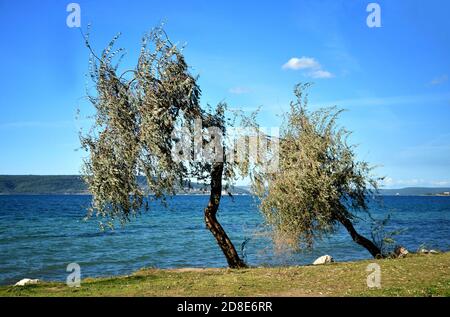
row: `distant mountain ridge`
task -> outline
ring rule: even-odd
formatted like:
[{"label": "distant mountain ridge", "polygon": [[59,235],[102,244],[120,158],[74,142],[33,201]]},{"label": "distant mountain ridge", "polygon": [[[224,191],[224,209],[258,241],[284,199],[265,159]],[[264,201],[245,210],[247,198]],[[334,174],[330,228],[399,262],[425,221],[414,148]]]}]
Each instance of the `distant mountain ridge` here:
[{"label": "distant mountain ridge", "polygon": [[68,175],[50,175],[46,176],[34,175],[0,175],[0,194],[79,194],[88,193],[87,187],[81,177],[82,176]]},{"label": "distant mountain ridge", "polygon": [[[0,195],[41,194],[66,195],[74,194],[90,194],[87,187],[80,175],[0,175]],[[197,183],[191,183],[191,188],[180,189],[178,193],[181,194],[202,194],[207,193],[205,186]],[[230,191],[234,194],[250,194],[247,189],[236,186]],[[145,177],[139,177],[138,182],[143,186],[145,186]]]}]

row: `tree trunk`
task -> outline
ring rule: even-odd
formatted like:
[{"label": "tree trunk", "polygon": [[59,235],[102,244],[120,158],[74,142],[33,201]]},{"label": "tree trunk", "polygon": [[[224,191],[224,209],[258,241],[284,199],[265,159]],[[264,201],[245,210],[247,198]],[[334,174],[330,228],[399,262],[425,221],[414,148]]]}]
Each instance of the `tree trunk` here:
[{"label": "tree trunk", "polygon": [[206,225],[216,239],[218,244],[226,258],[230,268],[243,268],[247,267],[243,260],[241,260],[234,246],[221,225],[218,221],[216,216],[221,198],[222,186],[222,175],[224,166],[222,162],[217,162],[213,164],[211,175],[211,190],[209,203],[204,212],[205,220]]},{"label": "tree trunk", "polygon": [[370,240],[359,234],[355,229],[351,221],[347,218],[343,216],[339,217],[338,221],[345,227],[351,236],[354,242],[355,242],[368,250],[374,258],[383,257],[381,250]]}]

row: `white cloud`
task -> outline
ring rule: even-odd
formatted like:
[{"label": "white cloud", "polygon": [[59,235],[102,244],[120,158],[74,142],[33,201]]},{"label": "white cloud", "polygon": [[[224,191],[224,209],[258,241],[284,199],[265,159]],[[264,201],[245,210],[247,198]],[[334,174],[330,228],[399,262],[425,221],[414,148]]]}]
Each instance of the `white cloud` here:
[{"label": "white cloud", "polygon": [[284,69],[298,70],[303,69],[318,69],[321,67],[319,63],[313,58],[309,57],[303,57],[299,58],[293,57],[286,63],[281,67]]},{"label": "white cloud", "polygon": [[335,76],[333,74],[323,69],[320,63],[315,59],[311,57],[306,57],[304,56],[299,58],[295,57],[291,58],[289,61],[282,66],[282,69],[287,70],[308,70],[305,75],[312,78],[331,78]]},{"label": "white cloud", "polygon": [[230,89],[229,88],[229,92],[232,94],[243,94],[250,93],[251,91],[251,89],[247,87],[234,87]]},{"label": "white cloud", "polygon": [[327,71],[318,69],[320,70],[316,70],[310,73],[309,72],[310,77],[315,78],[330,78],[334,77],[334,75]]},{"label": "white cloud", "polygon": [[439,85],[447,81],[448,80],[448,76],[445,74],[443,75],[442,75],[433,79],[430,83],[432,85]]}]

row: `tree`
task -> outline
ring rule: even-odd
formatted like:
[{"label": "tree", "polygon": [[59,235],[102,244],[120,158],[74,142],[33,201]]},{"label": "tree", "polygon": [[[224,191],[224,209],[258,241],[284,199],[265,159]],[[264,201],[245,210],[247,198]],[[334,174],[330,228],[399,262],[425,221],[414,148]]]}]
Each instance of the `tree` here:
[{"label": "tree", "polygon": [[[188,186],[192,180],[200,181],[210,186],[210,199],[204,211],[205,226],[211,231],[231,268],[241,268],[246,266],[239,256],[232,242],[217,219],[217,213],[223,190],[228,190],[238,175],[245,172],[244,164],[226,158],[230,151],[225,140],[228,128],[240,120],[236,116],[232,118],[226,116],[226,104],[221,103],[214,109],[203,109],[200,104],[201,91],[197,83],[197,78],[191,75],[181,49],[170,41],[162,27],[157,27],[144,36],[140,55],[135,68],[118,73],[118,63],[113,65],[113,59],[121,53],[122,49],[112,51],[118,35],[109,44],[100,55],[96,55],[90,44],[88,36],[85,36],[86,44],[91,53],[90,62],[90,73],[95,86],[95,94],[88,96],[95,110],[94,123],[89,133],[80,135],[82,145],[89,155],[84,161],[83,170],[85,180],[93,197],[89,215],[95,215],[112,228],[116,220],[125,223],[148,207],[150,199],[158,199],[165,202],[167,197]],[[142,187],[137,180],[145,175],[146,185]]]},{"label": "tree", "polygon": [[295,87],[296,102],[291,102],[290,111],[287,115],[280,133],[279,146],[279,169],[276,173],[259,171],[253,176],[253,188],[260,201],[260,208],[267,222],[273,229],[276,237],[295,249],[312,247],[315,240],[335,231],[338,224],[342,224],[355,242],[368,250],[374,258],[382,255],[379,247],[372,241],[359,234],[352,223],[358,211],[368,211],[368,199],[377,191],[379,179],[371,176],[371,168],[367,162],[357,161],[353,147],[347,143],[349,133],[346,129],[338,127],[337,120],[342,111],[335,108],[325,108],[314,111],[307,110],[308,96],[306,90],[311,84],[300,84]]}]

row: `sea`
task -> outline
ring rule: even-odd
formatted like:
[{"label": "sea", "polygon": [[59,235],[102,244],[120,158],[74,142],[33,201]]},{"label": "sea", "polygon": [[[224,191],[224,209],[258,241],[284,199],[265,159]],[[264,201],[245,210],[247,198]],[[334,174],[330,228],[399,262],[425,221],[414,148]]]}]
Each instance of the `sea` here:
[{"label": "sea", "polygon": [[[80,195],[0,195],[0,285],[12,284],[23,278],[39,279],[49,281],[65,281],[70,272],[66,271],[70,263],[77,263],[80,267],[81,277],[101,277],[130,274],[142,268],[226,267],[227,263],[215,240],[204,224],[203,211],[209,196],[193,195],[180,195],[169,199],[167,206],[157,203],[151,203],[149,211],[144,212],[122,227],[119,223],[113,230],[101,231],[98,218],[84,219],[92,197]],[[250,266],[282,266],[311,264],[318,256],[329,254],[337,261],[350,261],[370,258],[370,254],[363,248],[353,242],[344,228],[338,226],[336,232],[316,242],[314,248],[293,252],[275,245],[252,196],[223,197],[218,217],[240,254]],[[443,251],[450,251],[450,197],[426,196],[386,196],[370,204],[370,217],[364,212],[358,214],[355,226],[360,233],[371,238],[373,219],[383,219],[389,216],[389,220],[384,229],[386,233],[394,233],[395,244],[401,245],[413,252],[423,247]]]}]

